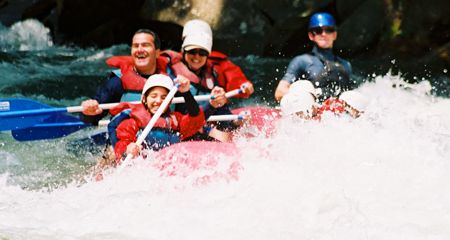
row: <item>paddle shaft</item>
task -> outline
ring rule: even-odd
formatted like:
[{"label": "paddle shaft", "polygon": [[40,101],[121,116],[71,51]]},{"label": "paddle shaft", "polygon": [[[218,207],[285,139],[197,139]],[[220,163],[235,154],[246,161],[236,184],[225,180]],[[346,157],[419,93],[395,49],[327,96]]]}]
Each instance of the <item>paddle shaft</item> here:
[{"label": "paddle shaft", "polygon": [[[242,120],[244,119],[243,116],[235,114],[228,114],[226,115],[215,115],[211,116],[206,120],[207,122],[222,121],[227,121]],[[107,126],[110,122],[110,120],[100,120],[98,123],[99,126]]]},{"label": "paddle shaft", "polygon": [[[82,112],[83,109],[82,106],[71,106],[73,107],[59,108],[45,108],[26,110],[12,111],[0,112],[0,118],[23,117],[41,115],[46,114],[69,113]],[[200,95],[198,96],[194,96],[195,101],[206,101],[214,98],[210,95]],[[106,104],[101,104],[98,106],[102,109],[110,109],[118,105],[120,103],[108,103]],[[226,93],[225,96],[229,98],[238,94],[241,93],[241,89],[237,89]],[[180,103],[184,103],[185,101],[183,97],[177,97],[172,100],[172,103],[176,104]],[[130,103],[140,103],[140,101],[134,101]]]},{"label": "paddle shaft", "polygon": [[[215,98],[212,96],[208,94],[209,95],[202,95],[194,96],[195,101],[207,101]],[[239,94],[242,93],[242,89],[236,89],[226,93],[224,97],[229,98]],[[102,109],[110,109],[118,105],[120,103],[109,103],[107,104],[101,104],[98,106]],[[81,106],[76,106],[74,107],[69,107],[67,108],[67,112],[79,112],[83,111]],[[185,103],[185,99],[182,97],[174,97],[171,103],[176,104]],[[133,101],[129,103],[137,104],[141,102],[140,101]]]},{"label": "paddle shaft", "polygon": [[[64,115],[68,112],[81,112],[81,106],[62,108],[55,108],[27,99],[2,99],[0,102],[0,131],[13,130],[12,134],[16,140],[24,141],[50,139],[63,137],[90,125],[85,124],[75,117],[70,115]],[[198,101],[206,101],[215,98],[210,95],[200,95],[193,97]],[[225,96],[228,98],[232,97],[242,92],[241,88],[226,92]],[[110,109],[120,103],[111,103],[107,104],[101,104],[100,106],[106,109]],[[172,98],[172,103],[184,103],[184,97]],[[214,121],[221,121],[219,118]],[[232,116],[230,120],[235,120]],[[22,109],[20,110],[13,110],[15,109]]]}]

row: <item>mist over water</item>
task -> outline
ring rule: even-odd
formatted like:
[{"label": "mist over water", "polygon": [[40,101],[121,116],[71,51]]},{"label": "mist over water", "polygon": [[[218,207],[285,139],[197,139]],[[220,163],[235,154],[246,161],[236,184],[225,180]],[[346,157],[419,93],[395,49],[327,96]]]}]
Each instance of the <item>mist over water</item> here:
[{"label": "mist over water", "polygon": [[[31,142],[16,142],[7,131],[0,133],[0,238],[11,239],[263,239],[377,239],[450,239],[450,192],[446,191],[450,174],[450,98],[434,96],[434,78],[415,84],[407,84],[400,76],[376,75],[357,89],[371,100],[365,114],[359,119],[325,116],[321,122],[284,119],[276,123],[277,131],[270,137],[261,134],[253,138],[240,138],[235,141],[241,155],[233,157],[223,157],[217,171],[225,172],[231,162],[238,160],[241,165],[238,181],[219,177],[200,185],[196,180],[211,173],[211,168],[192,171],[186,176],[163,176],[154,165],[156,159],[136,160],[134,165],[119,172],[109,172],[101,182],[91,181],[90,172],[98,155],[67,147],[71,141],[88,134],[90,130],[78,132],[63,139]],[[20,52],[11,49],[2,53],[15,60],[3,60],[0,69],[13,88],[0,88],[1,97],[23,96],[53,105],[78,105],[81,95],[59,98],[49,90],[33,91],[43,80],[46,86],[53,82],[55,89],[68,85],[73,90],[89,83],[86,88],[94,86],[108,71],[103,59],[127,48],[120,46],[105,50],[85,50],[66,47],[50,46],[44,50]],[[263,87],[272,80],[276,68],[281,69],[287,61],[250,57],[236,59],[239,64],[245,63],[259,90],[255,99],[244,102],[253,105],[271,101],[271,96]],[[28,79],[22,74],[14,75],[11,66],[18,67],[35,78]],[[24,65],[25,58],[39,66],[27,72],[32,64]],[[72,79],[87,77],[87,82],[65,82]],[[31,86],[28,93],[21,89]],[[272,65],[272,71],[265,70]]]}]

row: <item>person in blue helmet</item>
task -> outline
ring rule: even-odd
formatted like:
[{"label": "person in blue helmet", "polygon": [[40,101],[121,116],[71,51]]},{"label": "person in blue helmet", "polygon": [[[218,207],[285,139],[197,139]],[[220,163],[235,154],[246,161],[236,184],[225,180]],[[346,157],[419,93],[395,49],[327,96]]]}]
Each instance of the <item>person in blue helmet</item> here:
[{"label": "person in blue helmet", "polygon": [[315,44],[311,52],[297,56],[289,63],[286,73],[279,82],[275,92],[275,99],[279,102],[282,98],[289,90],[289,86],[296,81],[301,79],[311,81],[316,88],[322,92],[320,100],[338,96],[341,92],[353,89],[355,85],[350,78],[352,71],[351,64],[347,61],[335,55],[333,51],[333,44],[337,37],[337,30],[336,23],[332,15],[328,13],[320,12],[311,16],[308,28],[308,37]]}]

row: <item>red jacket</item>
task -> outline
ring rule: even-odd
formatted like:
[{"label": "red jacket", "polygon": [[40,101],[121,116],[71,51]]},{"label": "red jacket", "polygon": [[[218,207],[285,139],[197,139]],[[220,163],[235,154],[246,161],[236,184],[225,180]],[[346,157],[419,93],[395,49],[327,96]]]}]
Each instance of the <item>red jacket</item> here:
[{"label": "red jacket", "polygon": [[[241,68],[236,65],[229,60],[225,54],[216,51],[212,51],[208,58],[207,63],[207,69],[206,73],[215,77],[218,85],[223,88],[228,92],[240,88],[241,85],[245,83],[251,83],[246,77]],[[170,68],[174,71],[176,75],[180,74],[188,78],[191,82],[196,83],[202,83],[203,86],[202,80],[188,69],[182,61],[182,57],[181,53],[168,50],[161,52],[160,58],[166,57],[167,61],[166,65],[170,66]],[[247,98],[251,95],[241,93],[235,97]]]},{"label": "red jacket", "polygon": [[[226,55],[220,52],[212,51],[208,58],[208,63],[212,64],[214,68],[218,75],[218,79],[219,85],[224,88],[226,92],[239,88],[242,84],[247,83],[251,83],[246,77],[244,73],[242,72],[241,68],[236,65],[230,61]],[[237,97],[243,98],[247,98],[251,95],[242,93],[236,96]]]},{"label": "red jacket", "polygon": [[[126,147],[132,142],[136,142],[138,133],[140,129],[144,129],[147,125],[152,117],[152,116],[145,108],[143,104],[132,104],[124,102],[109,111],[112,115],[116,115],[126,109],[131,109],[130,117],[121,122],[116,129],[117,138],[118,140],[114,147],[114,149],[118,162],[122,157],[123,153],[126,151]],[[170,112],[166,118],[160,117],[157,121],[153,128],[165,128],[170,129],[180,134],[181,141],[182,140],[195,134],[205,123],[205,118],[202,110],[200,108],[200,113],[194,117],[187,114],[184,115],[178,112]]]},{"label": "red jacket", "polygon": [[[144,78],[139,75],[133,70],[134,64],[132,56],[114,56],[107,59],[106,62],[110,67],[119,68],[122,74],[121,78],[122,82],[122,85],[125,90],[132,91],[136,91],[140,92],[143,88],[147,79]],[[156,73],[164,74],[167,75],[167,65],[163,58],[159,57],[156,60]]]},{"label": "red jacket", "polygon": [[332,98],[329,98],[324,101],[319,109],[318,114],[319,116],[323,114],[325,111],[329,111],[336,114],[340,114],[344,112],[345,110],[345,106],[344,102],[336,98],[330,97]]}]

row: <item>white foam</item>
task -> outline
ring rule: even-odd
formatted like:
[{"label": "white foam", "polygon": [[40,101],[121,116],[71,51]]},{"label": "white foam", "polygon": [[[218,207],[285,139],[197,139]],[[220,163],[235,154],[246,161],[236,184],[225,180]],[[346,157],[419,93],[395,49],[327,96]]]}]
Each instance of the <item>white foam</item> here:
[{"label": "white foam", "polygon": [[[387,239],[450,239],[450,193],[447,189],[450,178],[450,151],[449,118],[450,100],[431,97],[424,91],[392,87],[395,76],[377,77],[376,82],[364,84],[359,90],[371,100],[365,115],[358,119],[328,117],[321,122],[306,122],[280,121],[276,135],[270,138],[239,139],[237,143],[242,152],[240,159],[243,168],[240,172],[238,181],[218,181],[203,185],[193,185],[189,178],[177,177],[161,177],[149,162],[141,161],[119,173],[114,172],[106,176],[104,181],[57,189],[49,193],[27,191],[7,184],[7,177],[3,175],[0,182],[0,236],[9,239],[321,239]],[[199,176],[205,172],[192,172]]]},{"label": "white foam", "polygon": [[14,24],[8,29],[6,28],[0,28],[0,48],[4,51],[18,50],[22,51],[45,50],[53,46],[53,42],[50,35],[50,30],[37,20],[33,19],[26,19],[28,20],[21,21]]}]

